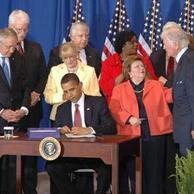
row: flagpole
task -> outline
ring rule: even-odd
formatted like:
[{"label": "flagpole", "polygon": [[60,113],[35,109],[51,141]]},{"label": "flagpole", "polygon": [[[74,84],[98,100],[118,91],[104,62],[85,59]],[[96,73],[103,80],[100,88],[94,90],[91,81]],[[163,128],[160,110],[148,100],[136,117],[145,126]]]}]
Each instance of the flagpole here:
[{"label": "flagpole", "polygon": [[153,19],[152,26],[153,26],[152,30],[151,43],[151,52],[153,49],[154,41],[155,27],[155,22],[156,8],[156,0],[154,0],[153,3],[154,4],[153,7]]},{"label": "flagpole", "polygon": [[122,7],[121,9],[122,1],[123,0],[119,0],[119,33],[121,30],[121,13]]},{"label": "flagpole", "polygon": [[187,32],[191,31],[189,30],[190,18],[190,3],[191,5],[190,0],[188,0],[187,11]]},{"label": "flagpole", "polygon": [[75,19],[76,23],[78,19],[78,10],[79,4],[79,0],[76,0],[76,8]]}]

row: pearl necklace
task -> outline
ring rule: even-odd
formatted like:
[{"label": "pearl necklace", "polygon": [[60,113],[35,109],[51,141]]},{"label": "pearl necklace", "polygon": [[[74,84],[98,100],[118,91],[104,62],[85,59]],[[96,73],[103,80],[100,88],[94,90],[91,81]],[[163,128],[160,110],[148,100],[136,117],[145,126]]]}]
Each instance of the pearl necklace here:
[{"label": "pearl necklace", "polygon": [[134,90],[135,93],[140,93],[144,91],[144,89],[140,90]]}]

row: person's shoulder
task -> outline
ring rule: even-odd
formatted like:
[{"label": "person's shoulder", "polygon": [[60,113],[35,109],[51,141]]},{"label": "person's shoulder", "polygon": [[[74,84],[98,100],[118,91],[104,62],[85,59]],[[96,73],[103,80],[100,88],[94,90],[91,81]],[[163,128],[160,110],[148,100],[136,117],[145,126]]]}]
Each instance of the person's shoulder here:
[{"label": "person's shoulder", "polygon": [[53,73],[57,71],[61,71],[60,70],[65,68],[66,69],[67,69],[66,65],[63,63],[59,64],[55,66],[52,66],[51,69],[52,74]]},{"label": "person's shoulder", "polygon": [[60,111],[64,111],[64,109],[67,109],[71,104],[71,102],[69,101],[65,101],[67,102],[64,102],[58,106],[57,110]]},{"label": "person's shoulder", "polygon": [[81,63],[79,65],[82,70],[85,71],[91,72],[95,71],[94,67]]},{"label": "person's shoulder", "polygon": [[119,54],[115,52],[116,53],[112,54],[101,63],[105,65],[107,64],[110,65],[118,64],[117,65],[121,63],[121,59]]},{"label": "person's shoulder", "polygon": [[24,46],[29,46],[34,47],[41,48],[41,44],[35,41],[34,41],[28,39],[24,39]]},{"label": "person's shoulder", "polygon": [[86,44],[85,51],[89,51],[99,54],[98,50],[90,45],[88,44],[87,46]]},{"label": "person's shoulder", "polygon": [[85,99],[88,101],[96,103],[99,102],[105,102],[105,98],[102,96],[98,96],[86,95],[85,93]]},{"label": "person's shoulder", "polygon": [[145,80],[145,84],[150,86],[151,87],[160,87],[161,88],[162,87],[163,89],[163,85],[160,81],[156,80],[151,80],[153,79],[149,80]]}]

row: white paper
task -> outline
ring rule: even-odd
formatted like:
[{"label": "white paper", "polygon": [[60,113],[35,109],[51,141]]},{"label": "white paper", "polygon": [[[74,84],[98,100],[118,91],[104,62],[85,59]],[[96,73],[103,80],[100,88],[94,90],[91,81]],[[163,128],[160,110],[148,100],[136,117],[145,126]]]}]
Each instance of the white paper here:
[{"label": "white paper", "polygon": [[88,138],[92,138],[96,136],[94,134],[80,135],[75,135],[70,133],[66,133],[68,134],[65,134],[67,138],[84,138],[82,137],[86,138],[84,137]]}]

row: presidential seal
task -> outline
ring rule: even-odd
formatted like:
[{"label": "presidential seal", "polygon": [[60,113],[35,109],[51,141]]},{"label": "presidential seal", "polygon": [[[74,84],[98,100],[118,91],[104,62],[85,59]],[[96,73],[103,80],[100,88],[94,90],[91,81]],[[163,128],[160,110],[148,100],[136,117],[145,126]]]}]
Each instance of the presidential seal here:
[{"label": "presidential seal", "polygon": [[43,139],[42,139],[39,145],[39,150],[40,154],[45,160],[49,160],[50,161],[54,160],[58,158],[61,152],[61,146],[58,140],[52,137],[47,137]]}]

